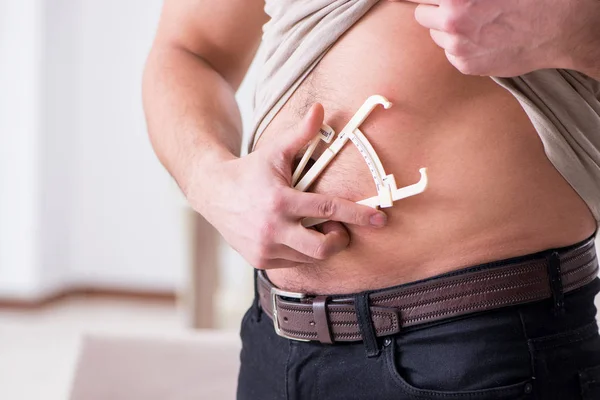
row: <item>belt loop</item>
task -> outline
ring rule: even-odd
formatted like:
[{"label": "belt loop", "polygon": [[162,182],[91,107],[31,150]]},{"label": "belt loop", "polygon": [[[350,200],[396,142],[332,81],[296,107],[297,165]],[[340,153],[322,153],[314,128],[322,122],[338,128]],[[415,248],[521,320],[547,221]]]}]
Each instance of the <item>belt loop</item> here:
[{"label": "belt loop", "polygon": [[369,358],[375,357],[380,354],[380,350],[372,320],[371,312],[369,304],[369,296],[368,292],[358,293],[354,298],[355,309],[361,334],[365,347],[366,353]]},{"label": "belt loop", "polygon": [[255,316],[257,322],[260,322],[262,314],[262,309],[260,301],[260,294],[258,288],[258,270],[254,268],[254,295],[253,304],[252,306],[254,310]]},{"label": "belt loop", "polygon": [[333,343],[329,320],[327,310],[327,304],[328,296],[320,296],[313,297],[312,304],[313,308],[314,322],[317,334],[317,339],[322,343],[332,344]]},{"label": "belt loop", "polygon": [[561,263],[559,253],[554,250],[549,256],[547,266],[549,278],[549,282],[553,300],[553,308],[555,316],[562,316],[565,314],[564,301],[564,294],[561,275]]}]

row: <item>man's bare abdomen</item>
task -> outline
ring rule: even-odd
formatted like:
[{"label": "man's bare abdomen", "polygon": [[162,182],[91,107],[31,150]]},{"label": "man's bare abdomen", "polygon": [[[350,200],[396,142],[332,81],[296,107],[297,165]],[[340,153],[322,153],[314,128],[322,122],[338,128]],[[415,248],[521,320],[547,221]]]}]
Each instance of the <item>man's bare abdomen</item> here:
[{"label": "man's bare abdomen", "polygon": [[[381,230],[349,226],[351,245],[326,262],[267,272],[276,285],[289,290],[329,293],[353,292],[396,285],[472,265],[571,244],[584,239],[594,232],[595,221],[587,206],[549,162],[537,133],[515,98],[487,77],[467,77],[455,70],[429,36],[429,32],[416,24],[413,16],[414,6],[407,3],[381,2],[337,42],[264,132],[257,146],[287,132],[300,121],[311,103],[320,102],[325,107],[325,121],[339,132],[365,99],[372,94],[382,94],[394,104],[390,110],[376,109],[361,127],[374,146],[387,172],[394,174],[399,188],[417,182],[420,167],[428,167],[429,186],[423,194],[396,202],[392,208],[387,208],[388,225]],[[375,195],[375,187],[364,161],[349,142],[310,190],[356,200]]]}]

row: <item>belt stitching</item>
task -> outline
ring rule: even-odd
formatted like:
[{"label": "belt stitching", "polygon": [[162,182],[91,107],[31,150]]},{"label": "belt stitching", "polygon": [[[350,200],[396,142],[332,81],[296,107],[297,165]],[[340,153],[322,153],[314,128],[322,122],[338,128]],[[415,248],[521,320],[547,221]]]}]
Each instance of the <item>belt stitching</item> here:
[{"label": "belt stitching", "polygon": [[589,275],[583,277],[565,286],[565,291],[571,290],[573,287],[578,286],[583,282],[588,281],[589,279],[590,283],[596,276],[598,272],[598,267],[597,267],[592,271],[591,271]]},{"label": "belt stitching", "polygon": [[[362,337],[360,333],[341,333],[339,334],[335,334],[334,336],[334,340],[340,341],[340,339],[361,339]],[[316,340],[317,336],[316,333],[306,333],[295,331],[285,331],[285,333],[290,335],[291,336],[296,336],[308,338],[315,338]]]},{"label": "belt stitching", "polygon": [[[317,338],[317,334],[312,332],[303,332],[291,330],[285,330],[283,331],[287,334],[285,335],[293,336],[309,338]],[[344,338],[361,338],[361,336],[359,332],[357,333],[343,333],[333,334],[334,338],[334,340],[338,340]],[[380,332],[384,333],[386,332],[382,331]]]},{"label": "belt stitching", "polygon": [[537,298],[537,295],[541,295],[545,294],[545,291],[538,290],[527,295],[509,297],[505,299],[501,300],[484,302],[474,304],[470,306],[448,309],[444,311],[438,312],[432,312],[425,314],[423,314],[418,317],[413,318],[403,319],[402,322],[406,323],[415,321],[419,321],[446,315],[457,312],[465,311],[479,308],[483,306],[492,305],[490,306],[502,305],[514,301],[519,302],[525,300]]},{"label": "belt stitching", "polygon": [[[290,336],[295,336],[303,338],[312,338],[316,339],[318,334],[314,333],[308,333],[296,331],[289,330],[285,330],[285,333]],[[334,336],[334,340],[340,341],[340,339],[361,339],[361,337],[360,333],[341,333],[339,334],[335,334]]]},{"label": "belt stitching", "polygon": [[597,256],[595,254],[587,263],[583,265],[573,269],[567,272],[562,274],[564,276],[569,276],[577,273],[589,267],[591,263],[592,263],[597,260]]},{"label": "belt stitching", "polygon": [[[390,326],[388,327],[378,328],[377,331],[382,333],[394,331],[398,328],[397,320],[379,312],[375,312],[371,315],[375,318],[386,321]],[[342,321],[338,322],[333,320],[331,323],[332,328],[337,326],[338,327],[347,327],[358,326],[358,322],[349,322]],[[301,332],[285,329],[283,326],[282,329],[287,333],[291,333],[298,334]],[[318,335],[315,333],[309,333],[304,333],[308,335]],[[337,336],[342,335],[341,333]]]},{"label": "belt stitching", "polygon": [[[590,255],[589,249],[590,250],[592,246],[588,246],[590,247],[576,254],[571,254],[560,259],[560,260],[562,264],[571,262],[576,259],[579,258]],[[594,254],[595,256],[595,251]]]},{"label": "belt stitching", "polygon": [[302,310],[294,308],[291,306],[281,304],[277,306],[279,307],[279,309],[290,312],[304,314],[311,314],[314,312],[311,310]]},{"label": "belt stitching", "polygon": [[410,310],[420,306],[426,305],[430,305],[442,302],[447,300],[451,300],[467,296],[474,295],[498,292],[501,291],[515,289],[535,285],[544,281],[540,278],[537,278],[531,281],[514,285],[498,285],[489,287],[484,289],[474,290],[463,292],[456,294],[434,299],[410,304],[399,307],[403,310]]},{"label": "belt stitching", "polygon": [[[290,313],[301,314],[313,314],[312,310],[300,310],[293,307],[295,306],[281,305],[280,304],[279,309]],[[330,310],[329,313],[330,315],[334,314],[339,315],[356,315],[356,311],[334,310]],[[372,311],[372,316],[378,316],[381,318],[389,316],[381,311]],[[390,312],[397,312],[397,308],[390,308]],[[346,321],[340,321],[341,323]]]},{"label": "belt stitching", "polygon": [[530,272],[536,269],[543,267],[543,264],[524,267],[518,269],[490,274],[482,277],[473,279],[463,278],[460,280],[449,283],[441,283],[433,286],[429,286],[425,289],[420,290],[418,289],[414,289],[407,293],[397,295],[389,294],[391,295],[379,296],[375,295],[374,300],[378,301],[387,300],[400,299],[416,295],[419,295],[431,292],[436,290],[460,286],[466,282],[473,283],[483,282],[484,281],[499,278],[509,277],[515,275],[525,272]]},{"label": "belt stitching", "polygon": [[281,329],[287,334],[285,335],[294,336],[309,338],[316,338],[318,334],[314,333],[310,332],[310,333],[303,332],[290,330],[287,330]]},{"label": "belt stitching", "polygon": [[[372,316],[381,320],[387,321],[392,328],[396,327],[397,325],[395,322],[395,320],[387,315],[378,312],[376,313],[372,313]],[[358,326],[358,322],[348,321],[332,321],[331,324],[333,326]],[[336,314],[335,312],[332,314]]]}]

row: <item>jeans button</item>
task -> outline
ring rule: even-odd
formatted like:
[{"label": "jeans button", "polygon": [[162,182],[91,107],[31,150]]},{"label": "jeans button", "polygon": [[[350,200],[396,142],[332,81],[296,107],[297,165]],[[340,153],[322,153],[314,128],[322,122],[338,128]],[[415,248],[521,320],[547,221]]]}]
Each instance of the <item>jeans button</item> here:
[{"label": "jeans button", "polygon": [[385,338],[384,342],[383,343],[385,347],[389,346],[391,343],[391,339],[389,338]]},{"label": "jeans button", "polygon": [[533,387],[531,383],[527,383],[524,387],[524,391],[526,394],[530,394],[533,390]]}]

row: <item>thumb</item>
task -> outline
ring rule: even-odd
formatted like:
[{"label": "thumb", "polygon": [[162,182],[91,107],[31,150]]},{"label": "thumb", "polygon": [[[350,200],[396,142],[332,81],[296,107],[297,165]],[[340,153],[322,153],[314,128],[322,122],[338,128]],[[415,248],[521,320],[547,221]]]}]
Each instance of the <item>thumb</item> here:
[{"label": "thumb", "polygon": [[323,223],[321,227],[321,232],[327,236],[335,239],[329,239],[334,243],[335,253],[337,253],[343,250],[348,247],[351,241],[350,235],[347,229],[342,223],[334,221],[328,221]]},{"label": "thumb", "polygon": [[322,105],[318,103],[314,103],[307,113],[294,129],[284,133],[281,136],[281,140],[276,141],[274,151],[282,155],[284,159],[289,160],[293,159],[310,141],[316,137],[323,123],[324,117],[324,110]]}]

